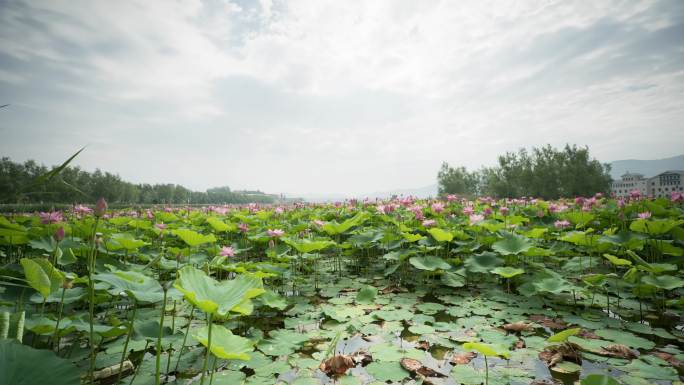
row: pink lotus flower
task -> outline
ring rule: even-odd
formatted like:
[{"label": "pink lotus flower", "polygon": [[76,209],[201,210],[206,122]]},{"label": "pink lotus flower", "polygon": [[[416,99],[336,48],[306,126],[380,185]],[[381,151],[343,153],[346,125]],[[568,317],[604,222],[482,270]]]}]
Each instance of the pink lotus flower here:
[{"label": "pink lotus flower", "polygon": [[286,233],[283,230],[279,229],[269,229],[268,228],[267,233],[270,237],[275,237],[277,238],[282,236]]},{"label": "pink lotus flower", "polygon": [[232,247],[228,246],[225,246],[221,248],[219,255],[221,256],[234,257],[235,255],[235,251]]},{"label": "pink lotus flower", "polygon": [[684,202],[684,193],[678,192],[672,192],[670,197],[672,202]]},{"label": "pink lotus flower", "polygon": [[439,213],[443,211],[444,209],[444,204],[440,203],[441,202],[436,202],[431,205],[432,210],[436,213]]},{"label": "pink lotus flower", "polygon": [[537,218],[543,218],[545,216],[545,212],[542,210],[538,210],[536,213]]},{"label": "pink lotus flower", "polygon": [[155,227],[161,230],[165,230],[167,227],[167,225],[163,223],[157,223],[156,222]]},{"label": "pink lotus flower", "polygon": [[453,194],[449,194],[448,196],[447,194],[447,198],[446,196],[448,202],[452,202],[458,199],[458,197],[457,196]]},{"label": "pink lotus flower", "polygon": [[486,217],[492,215],[493,211],[491,207],[486,207],[483,212],[483,213],[485,216]]},{"label": "pink lotus flower", "polygon": [[102,196],[97,202],[94,212],[95,217],[103,217],[108,207],[106,202],[104,198]]},{"label": "pink lotus flower", "polygon": [[464,215],[469,215],[467,216],[474,214],[474,208],[471,206],[467,206],[463,208],[463,211]]},{"label": "pink lotus flower", "polygon": [[63,215],[62,213],[57,211],[52,211],[54,212],[40,212],[39,214],[40,220],[42,224],[52,224],[60,222],[64,221],[63,220]]},{"label": "pink lotus flower", "polygon": [[276,207],[275,212],[275,214],[282,214],[284,212],[284,208],[282,207]]},{"label": "pink lotus flower", "polygon": [[319,227],[325,225],[325,222],[321,220],[316,219],[316,220],[313,221],[314,225],[319,226]]},{"label": "pink lotus flower", "polygon": [[469,217],[470,224],[473,225],[481,222],[485,219],[484,215],[478,214],[471,214]]},{"label": "pink lotus flower", "polygon": [[427,219],[429,220],[424,220],[421,225],[427,228],[428,227],[432,227],[436,225],[436,221],[432,219]]},{"label": "pink lotus flower", "polygon": [[641,197],[642,195],[640,190],[636,189],[632,190],[631,190],[629,194],[630,194],[630,198],[637,199]]},{"label": "pink lotus flower", "polygon": [[645,212],[639,213],[638,216],[641,219],[647,219],[651,218],[652,215],[651,212],[647,211]]},{"label": "pink lotus flower", "polygon": [[54,233],[53,235],[53,239],[57,242],[58,242],[62,241],[65,237],[65,232],[64,227],[60,226]]},{"label": "pink lotus flower", "polygon": [[249,227],[247,223],[240,223],[238,226],[239,231],[243,233],[245,233],[249,231]]},{"label": "pink lotus flower", "polygon": [[80,215],[89,214],[93,212],[93,209],[83,205],[76,205],[73,210],[75,214]]},{"label": "pink lotus flower", "polygon": [[507,216],[509,212],[509,208],[505,206],[504,206],[500,208],[500,212],[503,216]]},{"label": "pink lotus flower", "polygon": [[558,220],[554,222],[554,225],[556,229],[561,230],[566,228],[570,226],[571,224],[569,221],[565,220]]},{"label": "pink lotus flower", "polygon": [[624,199],[621,198],[617,200],[617,205],[619,208],[623,208],[625,207],[625,203]]}]

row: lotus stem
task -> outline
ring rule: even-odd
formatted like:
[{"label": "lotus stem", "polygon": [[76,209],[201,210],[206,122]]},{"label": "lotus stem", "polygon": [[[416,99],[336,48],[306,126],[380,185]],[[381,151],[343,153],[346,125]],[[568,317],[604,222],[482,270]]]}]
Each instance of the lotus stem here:
[{"label": "lotus stem", "polygon": [[25,320],[25,311],[21,311],[19,314],[19,318],[17,322],[16,339],[19,343],[22,343],[23,341],[24,324]]},{"label": "lotus stem", "polygon": [[94,313],[95,291],[94,284],[92,278],[95,265],[95,261],[97,246],[96,242],[97,232],[97,228],[99,221],[99,217],[96,217],[95,223],[93,229],[93,235],[91,240],[92,244],[88,261],[89,305],[89,341],[91,349],[91,357],[88,375],[91,385],[95,384],[93,374],[95,366],[95,356],[94,327]]},{"label": "lotus stem", "polygon": [[[171,329],[173,334],[175,334],[175,328],[176,308],[176,301],[174,300],[173,302],[172,319]],[[167,358],[166,375],[168,376],[172,354],[172,344],[170,344],[169,347],[169,353]]]},{"label": "lotus stem", "polygon": [[0,317],[0,339],[5,340],[3,339],[7,339],[9,331],[10,317],[10,313],[8,312],[2,312],[2,313]]},{"label": "lotus stem", "polygon": [[177,372],[179,366],[180,360],[182,356],[183,350],[185,346],[189,332],[190,326],[193,320],[193,318],[195,307],[193,306],[191,310],[191,311],[188,323],[186,329],[182,345],[179,351],[179,355],[174,371]]},{"label": "lotus stem", "polygon": [[116,383],[118,384],[121,378],[123,370],[123,364],[128,348],[129,341],[132,333],[133,326],[135,319],[137,307],[137,301],[133,301],[133,307],[132,316],[129,325],[127,335],[121,357],[120,361],[119,370]]},{"label": "lotus stem", "polygon": [[160,314],[159,331],[156,347],[156,361],[155,384],[158,385],[160,384],[161,361],[161,354],[162,346],[161,341],[163,333],[164,316],[167,299],[167,290],[166,285],[163,285],[164,289],[164,293],[162,306]]},{"label": "lotus stem", "polygon": [[67,287],[63,287],[60,302],[58,313],[57,322],[56,320],[55,330],[52,341],[53,345],[57,346],[57,352],[59,352],[59,326],[61,319],[63,310],[63,306],[66,288]]},{"label": "lotus stem", "polygon": [[208,360],[211,352],[210,348],[211,348],[212,331],[213,315],[212,313],[209,313],[208,318],[208,340],[205,357],[203,365],[202,373],[201,378],[200,385],[203,385],[207,367]]},{"label": "lotus stem", "polygon": [[485,380],[485,385],[488,385],[488,364],[487,357],[488,356],[484,355],[485,365],[485,371],[486,375]]}]

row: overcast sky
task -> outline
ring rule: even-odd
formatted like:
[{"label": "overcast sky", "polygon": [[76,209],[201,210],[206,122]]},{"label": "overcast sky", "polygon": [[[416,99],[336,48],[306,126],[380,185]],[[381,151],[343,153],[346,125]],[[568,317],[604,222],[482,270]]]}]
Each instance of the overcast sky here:
[{"label": "overcast sky", "polygon": [[12,104],[0,110],[0,155],[19,161],[35,159],[48,165],[60,163],[80,147],[88,146],[75,163],[88,170],[105,169],[133,182],[170,182],[201,190],[217,185],[294,193],[358,193],[432,185],[442,161],[471,168],[495,164],[497,154],[525,146],[574,144],[587,145],[600,161],[664,158],[684,153],[684,1],[668,1],[396,1],[298,1],[8,1],[0,0],[0,104]]}]

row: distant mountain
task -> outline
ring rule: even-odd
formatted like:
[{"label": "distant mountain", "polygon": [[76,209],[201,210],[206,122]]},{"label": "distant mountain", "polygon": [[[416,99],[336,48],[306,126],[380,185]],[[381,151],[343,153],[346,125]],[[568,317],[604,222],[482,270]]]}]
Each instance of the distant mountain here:
[{"label": "distant mountain", "polygon": [[399,196],[413,196],[423,198],[433,197],[437,196],[437,183],[420,188],[411,188],[380,191],[362,194],[352,194],[348,195],[340,194],[327,194],[323,193],[317,194],[284,194],[288,197],[300,197],[309,202],[328,202],[343,201],[352,198],[363,199],[368,198],[372,200],[377,198],[382,199],[389,198],[394,195]]},{"label": "distant mountain", "polygon": [[616,180],[620,179],[620,176],[629,171],[643,174],[647,177],[651,177],[668,170],[684,170],[684,155],[680,155],[678,156],[655,160],[637,160],[631,159],[614,161],[610,163],[611,167],[611,177]]},{"label": "distant mountain", "polygon": [[358,198],[363,198],[367,197],[372,199],[375,198],[389,198],[395,195],[398,196],[414,196],[420,198],[436,197],[438,190],[438,184],[433,184],[422,188],[406,189],[400,189],[384,191],[375,192],[367,194],[363,196],[358,196]]}]

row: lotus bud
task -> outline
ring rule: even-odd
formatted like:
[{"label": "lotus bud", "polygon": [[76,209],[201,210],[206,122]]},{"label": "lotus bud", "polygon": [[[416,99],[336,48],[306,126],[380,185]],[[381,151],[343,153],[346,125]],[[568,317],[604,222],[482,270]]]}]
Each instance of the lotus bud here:
[{"label": "lotus bud", "polygon": [[53,236],[53,239],[57,242],[58,242],[62,241],[65,237],[65,232],[64,227],[62,227],[61,226],[54,232]]},{"label": "lotus bud", "polygon": [[102,217],[105,213],[108,207],[106,202],[104,198],[102,196],[97,202],[94,212],[95,217]]}]

